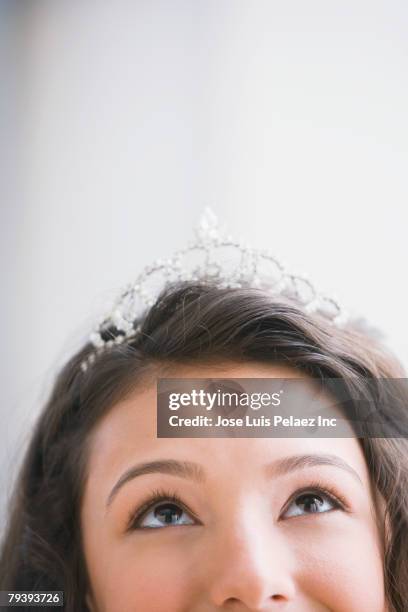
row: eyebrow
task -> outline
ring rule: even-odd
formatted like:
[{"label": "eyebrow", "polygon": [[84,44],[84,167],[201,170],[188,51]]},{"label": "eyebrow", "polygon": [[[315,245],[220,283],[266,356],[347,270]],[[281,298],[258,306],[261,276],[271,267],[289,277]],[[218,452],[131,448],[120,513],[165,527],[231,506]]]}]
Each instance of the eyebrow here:
[{"label": "eyebrow", "polygon": [[[206,473],[202,466],[198,463],[187,461],[182,461],[171,459],[161,459],[135,465],[123,473],[112,489],[107,499],[106,506],[110,506],[114,498],[120,489],[128,482],[143,475],[156,473],[167,474],[184,478],[195,482],[199,484],[205,482],[206,478]],[[318,466],[330,466],[342,469],[354,476],[361,484],[363,484],[361,479],[357,472],[346,462],[336,455],[328,454],[305,454],[301,455],[295,455],[276,460],[264,466],[266,476],[269,478],[275,476],[281,476],[302,469]]]},{"label": "eyebrow", "polygon": [[302,455],[295,455],[283,458],[266,465],[265,468],[268,476],[279,476],[301,469],[318,466],[330,466],[342,469],[354,476],[362,485],[363,483],[358,473],[345,461],[336,455],[330,454],[306,454]]},{"label": "eyebrow", "polygon": [[194,481],[198,483],[203,483],[206,479],[204,470],[199,464],[188,461],[180,461],[172,459],[162,459],[136,465],[128,469],[118,480],[109,494],[106,505],[109,506],[120,488],[129,481],[146,474],[158,473],[171,475],[180,477]]}]

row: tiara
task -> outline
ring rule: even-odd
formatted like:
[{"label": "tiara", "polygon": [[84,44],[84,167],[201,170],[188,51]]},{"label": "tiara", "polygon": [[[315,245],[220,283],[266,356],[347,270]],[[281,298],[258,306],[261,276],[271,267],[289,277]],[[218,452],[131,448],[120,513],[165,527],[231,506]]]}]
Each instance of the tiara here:
[{"label": "tiara", "polygon": [[[216,216],[210,208],[206,207],[195,230],[196,239],[185,248],[176,252],[168,259],[159,259],[143,269],[134,282],[124,288],[107,316],[102,317],[89,337],[90,342],[96,348],[81,363],[81,368],[84,373],[100,353],[135,338],[141,332],[141,325],[134,325],[144,311],[155,303],[161,291],[174,282],[190,281],[210,282],[221,288],[235,288],[248,287],[261,289],[275,296],[281,296],[297,302],[307,314],[316,313],[325,317],[328,322],[337,326],[343,326],[348,320],[348,316],[335,299],[320,293],[316,290],[306,275],[295,275],[288,272],[283,264],[268,250],[254,248],[239,241],[233,240],[230,235],[223,235]],[[117,329],[113,338],[112,328]]]}]

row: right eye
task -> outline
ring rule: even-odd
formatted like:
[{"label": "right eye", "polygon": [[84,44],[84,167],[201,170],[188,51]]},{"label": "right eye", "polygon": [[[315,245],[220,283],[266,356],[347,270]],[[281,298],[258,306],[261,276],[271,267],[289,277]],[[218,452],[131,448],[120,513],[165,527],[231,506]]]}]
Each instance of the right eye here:
[{"label": "right eye", "polygon": [[178,525],[194,524],[193,520],[189,519],[187,513],[181,508],[172,502],[159,503],[153,510],[144,515],[144,516],[137,526],[144,528],[157,528]]},{"label": "right eye", "polygon": [[154,529],[173,526],[184,525],[193,525],[197,523],[189,512],[188,513],[178,496],[173,494],[165,495],[159,495],[154,495],[139,508],[136,514],[131,520],[129,527],[130,530],[139,529]]}]

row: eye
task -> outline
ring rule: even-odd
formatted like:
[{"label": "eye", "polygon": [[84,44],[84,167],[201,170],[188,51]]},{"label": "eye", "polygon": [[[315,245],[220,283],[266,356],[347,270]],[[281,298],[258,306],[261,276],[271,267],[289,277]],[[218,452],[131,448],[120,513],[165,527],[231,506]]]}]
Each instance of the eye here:
[{"label": "eye", "polygon": [[193,525],[197,523],[185,509],[182,502],[176,495],[171,495],[157,494],[152,497],[140,507],[135,516],[132,515],[129,526],[129,530],[140,529],[154,529],[172,526],[185,525]]},{"label": "eye", "polygon": [[337,509],[343,509],[342,503],[332,495],[323,491],[312,490],[308,491],[304,491],[296,496],[290,503],[282,515],[282,518],[289,518],[297,516],[323,513]]},{"label": "eye", "polygon": [[194,521],[190,519],[184,510],[174,503],[170,502],[165,502],[157,505],[143,517],[138,526],[144,528],[158,528],[168,526],[194,524]]}]

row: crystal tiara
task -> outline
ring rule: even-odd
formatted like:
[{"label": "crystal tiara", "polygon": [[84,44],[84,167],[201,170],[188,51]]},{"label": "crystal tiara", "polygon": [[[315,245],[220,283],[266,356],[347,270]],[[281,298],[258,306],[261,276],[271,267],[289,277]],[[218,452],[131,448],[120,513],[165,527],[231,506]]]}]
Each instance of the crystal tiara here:
[{"label": "crystal tiara", "polygon": [[[154,304],[160,292],[171,283],[178,281],[210,281],[220,287],[229,288],[249,287],[262,289],[275,296],[280,295],[296,301],[306,313],[316,313],[322,315],[331,323],[337,326],[343,326],[348,320],[348,316],[335,299],[319,293],[305,275],[295,275],[288,272],[283,264],[268,250],[256,249],[233,239],[228,235],[222,235],[216,215],[210,208],[205,207],[195,232],[197,238],[185,248],[178,251],[169,259],[159,259],[143,269],[134,282],[125,287],[114,304],[110,313],[101,319],[88,339],[95,348],[81,363],[81,368],[84,373],[100,353],[136,337],[140,331],[140,325],[135,326],[135,321],[140,317],[144,310]],[[116,327],[116,335],[107,339],[104,331]]]}]

